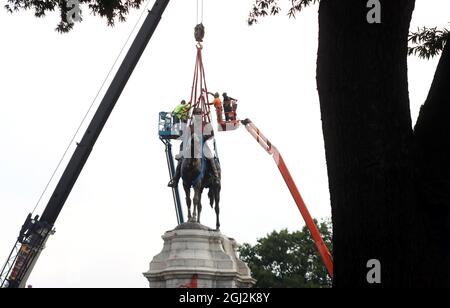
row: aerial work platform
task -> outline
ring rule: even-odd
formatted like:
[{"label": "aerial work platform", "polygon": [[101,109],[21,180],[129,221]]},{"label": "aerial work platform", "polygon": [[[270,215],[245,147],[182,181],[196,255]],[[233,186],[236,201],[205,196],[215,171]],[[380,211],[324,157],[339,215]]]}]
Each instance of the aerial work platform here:
[{"label": "aerial work platform", "polygon": [[174,116],[169,112],[164,112],[164,111],[159,113],[158,129],[159,137],[163,139],[178,139],[181,137],[182,133],[180,125],[180,123],[174,123]]}]

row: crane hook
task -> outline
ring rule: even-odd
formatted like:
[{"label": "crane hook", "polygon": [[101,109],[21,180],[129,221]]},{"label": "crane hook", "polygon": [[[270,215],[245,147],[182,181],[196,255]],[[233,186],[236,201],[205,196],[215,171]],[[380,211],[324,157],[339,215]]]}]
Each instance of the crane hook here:
[{"label": "crane hook", "polygon": [[203,42],[203,40],[205,33],[205,28],[203,24],[201,23],[197,25],[196,26],[194,30],[194,35],[197,42],[199,43]]}]

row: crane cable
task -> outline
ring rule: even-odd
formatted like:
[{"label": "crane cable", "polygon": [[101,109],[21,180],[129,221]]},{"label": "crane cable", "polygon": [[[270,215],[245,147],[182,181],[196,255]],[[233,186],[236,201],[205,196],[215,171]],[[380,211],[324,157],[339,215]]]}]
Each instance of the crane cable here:
[{"label": "crane cable", "polygon": [[[203,23],[203,11],[204,5],[203,0],[197,0],[197,15],[196,24],[200,24]],[[200,20],[199,17],[199,12],[200,14]]]},{"label": "crane cable", "polygon": [[80,130],[86,120],[88,115],[92,109],[100,93],[104,87],[112,72],[122,54],[130,39],[132,35],[135,31],[142,18],[148,7],[151,1],[149,0],[142,11],[142,12],[128,36],[120,51],[113,64],[108,72],[106,77],[102,83],[97,93],[86,112],[64,152],[52,174],[44,189],[35,205],[31,214],[33,214],[40,203],[43,197],[47,191],[56,174],[60,167],[68,152]]}]

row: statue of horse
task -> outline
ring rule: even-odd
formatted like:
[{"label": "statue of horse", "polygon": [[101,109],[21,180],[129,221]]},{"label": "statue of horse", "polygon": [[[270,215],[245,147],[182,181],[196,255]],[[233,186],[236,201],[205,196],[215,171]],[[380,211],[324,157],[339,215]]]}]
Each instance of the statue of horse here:
[{"label": "statue of horse", "polygon": [[[220,229],[219,213],[220,211],[219,206],[221,185],[220,178],[221,180],[220,166],[217,158],[210,154],[205,155],[206,152],[211,153],[206,142],[203,142],[204,136],[200,137],[193,133],[183,153],[191,155],[184,155],[181,167],[181,176],[186,197],[186,201],[188,209],[188,221],[200,223],[200,217],[202,208],[201,199],[204,188],[209,188],[208,195],[211,208],[214,207],[216,215],[216,230]],[[194,196],[191,203],[191,187],[194,191]],[[195,149],[200,149],[200,154],[195,155]],[[191,216],[191,205],[192,201],[194,205],[193,212]]]}]

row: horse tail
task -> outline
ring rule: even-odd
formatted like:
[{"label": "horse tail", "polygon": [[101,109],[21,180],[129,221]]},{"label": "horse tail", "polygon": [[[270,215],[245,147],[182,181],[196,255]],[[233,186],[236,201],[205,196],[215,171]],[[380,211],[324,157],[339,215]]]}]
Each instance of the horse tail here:
[{"label": "horse tail", "polygon": [[215,191],[212,185],[209,189],[208,193],[208,197],[210,201],[210,205],[212,209],[213,208],[215,197],[214,199],[215,195]]}]

